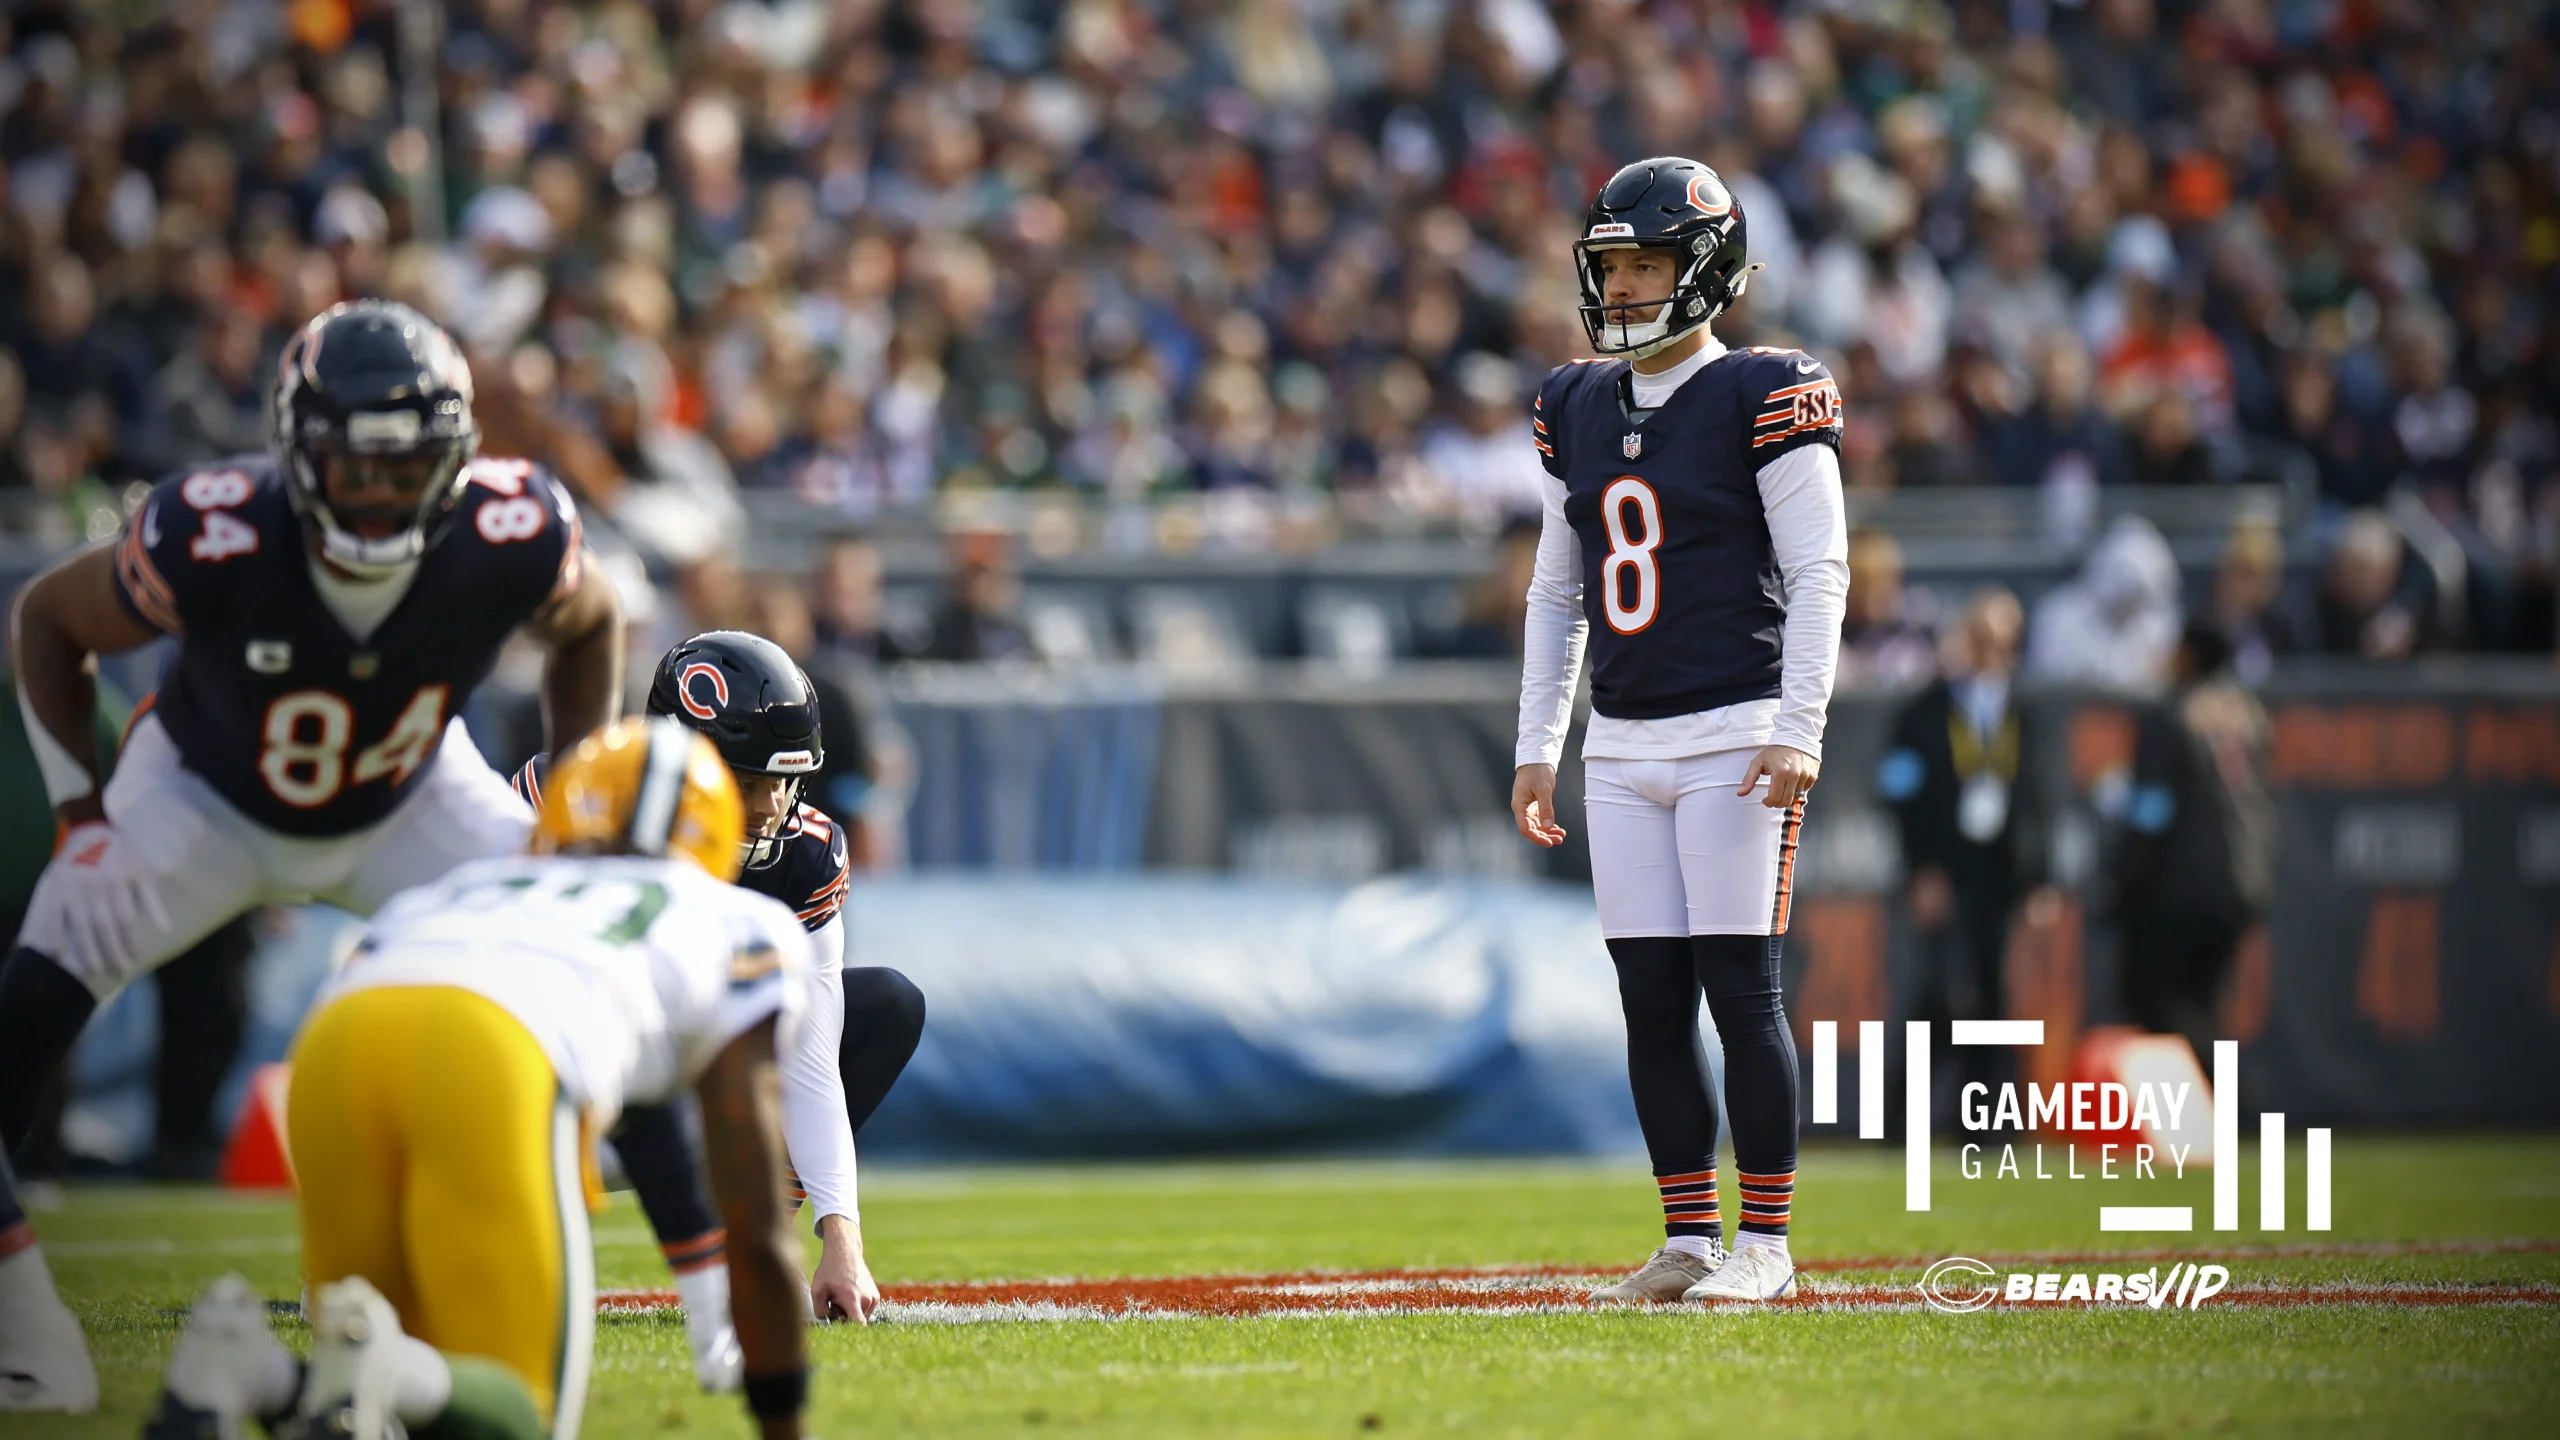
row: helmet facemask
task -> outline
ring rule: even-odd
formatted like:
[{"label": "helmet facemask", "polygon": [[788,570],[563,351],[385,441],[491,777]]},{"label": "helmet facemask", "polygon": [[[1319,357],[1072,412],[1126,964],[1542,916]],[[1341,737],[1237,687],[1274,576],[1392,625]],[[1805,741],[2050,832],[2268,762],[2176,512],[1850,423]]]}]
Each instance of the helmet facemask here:
[{"label": "helmet facemask", "polygon": [[[426,415],[412,408],[351,412],[336,427],[315,419],[299,443],[285,447],[291,469],[289,490],[298,511],[317,532],[325,559],[358,576],[381,577],[416,559],[426,551],[438,519],[453,506],[461,491],[463,469],[477,445],[466,410],[450,399]],[[387,498],[359,505],[348,503],[347,494],[371,491]]]},{"label": "helmet facemask", "polygon": [[338,304],[312,318],[287,342],[279,360],[270,438],[291,504],[329,563],[359,577],[382,578],[423,555],[451,520],[479,439],[469,367],[448,334],[405,304],[368,300]]},{"label": "helmet facemask", "polygon": [[782,857],[784,840],[790,832],[797,814],[807,779],[805,775],[776,776],[761,772],[734,770],[743,797],[748,782],[779,778],[785,781],[782,801],[770,833],[742,835],[739,848],[742,871],[763,869],[777,862]]},{"label": "helmet facemask", "polygon": [[[1668,298],[1613,306],[1606,299],[1606,275],[1600,256],[1608,251],[1655,249],[1677,254],[1673,247],[1643,245],[1630,240],[1603,236],[1576,241],[1575,252],[1584,303],[1578,308],[1591,346],[1598,354],[1635,359],[1645,358],[1683,340],[1722,313],[1743,292],[1745,276],[1736,275],[1728,291],[1708,269],[1716,250],[1712,241],[1702,236],[1688,244],[1685,262]],[[1636,315],[1651,310],[1652,319],[1639,321]]]}]

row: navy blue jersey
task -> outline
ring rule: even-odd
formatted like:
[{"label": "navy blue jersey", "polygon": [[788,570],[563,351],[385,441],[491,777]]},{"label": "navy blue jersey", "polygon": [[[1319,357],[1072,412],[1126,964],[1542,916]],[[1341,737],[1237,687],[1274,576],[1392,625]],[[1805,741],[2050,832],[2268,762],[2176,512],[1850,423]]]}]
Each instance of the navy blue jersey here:
[{"label": "navy blue jersey", "polygon": [[1779,695],[1785,609],[1756,474],[1780,455],[1810,444],[1837,445],[1843,420],[1837,386],[1823,366],[1798,350],[1732,350],[1706,365],[1652,412],[1633,410],[1629,365],[1619,360],[1576,361],[1549,372],[1533,405],[1533,434],[1546,469],[1566,485],[1565,515],[1580,544],[1596,713],[1615,719],[1661,719]]},{"label": "navy blue jersey", "polygon": [[306,836],[344,835],[385,819],[437,753],[448,722],[491,669],[507,636],[578,584],[581,529],[574,503],[548,472],[522,461],[474,460],[451,526],[422,557],[406,594],[368,639],[354,639],[320,597],[301,525],[269,456],[239,457],[163,480],[128,524],[115,552],[117,597],[132,616],[178,641],[152,704],[186,764],[250,819],[277,832]]},{"label": "navy blue jersey", "polygon": [[[816,807],[802,803],[777,836],[773,861],[743,870],[735,883],[790,906],[807,931],[816,932],[840,914],[849,883],[849,850],[843,829]],[[550,765],[549,755],[535,755],[510,778],[518,794],[538,809]]]}]

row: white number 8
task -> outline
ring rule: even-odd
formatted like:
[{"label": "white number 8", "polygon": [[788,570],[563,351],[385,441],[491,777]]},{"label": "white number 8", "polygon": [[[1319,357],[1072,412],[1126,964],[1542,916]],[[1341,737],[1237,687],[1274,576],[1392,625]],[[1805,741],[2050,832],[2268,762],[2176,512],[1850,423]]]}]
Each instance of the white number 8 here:
[{"label": "white number 8", "polygon": [[[323,804],[338,793],[343,779],[343,753],[348,745],[353,718],[351,707],[341,697],[322,691],[300,691],[281,696],[269,706],[263,728],[264,743],[258,766],[271,791],[288,805],[307,810]],[[317,735],[306,735],[305,726],[316,724]]]},{"label": "white number 8", "polygon": [[[1602,492],[1602,515],[1611,547],[1599,575],[1607,621],[1615,632],[1628,635],[1648,628],[1658,614],[1661,584],[1654,554],[1662,539],[1658,496],[1651,486],[1636,476],[1621,476]],[[1624,567],[1635,571],[1633,603],[1626,602],[1619,574]],[[1632,504],[1642,533],[1641,540],[1629,539],[1624,511]]]},{"label": "white number 8", "polygon": [[495,545],[525,540],[540,532],[545,525],[545,512],[542,503],[528,496],[486,502],[478,508],[475,524],[483,538]]}]

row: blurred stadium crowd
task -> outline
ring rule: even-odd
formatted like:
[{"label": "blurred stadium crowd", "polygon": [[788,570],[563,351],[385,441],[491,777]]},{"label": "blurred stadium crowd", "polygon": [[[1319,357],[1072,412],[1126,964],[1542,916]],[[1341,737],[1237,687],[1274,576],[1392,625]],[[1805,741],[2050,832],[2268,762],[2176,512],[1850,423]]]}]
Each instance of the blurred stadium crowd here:
[{"label": "blurred stadium crowd", "polygon": [[[446,319],[473,352],[489,449],[551,463],[595,510],[657,639],[706,623],[790,624],[811,602],[740,579],[730,557],[776,514],[818,533],[938,515],[1005,491],[1078,498],[1027,535],[1033,551],[1314,550],[1344,536],[1454,532],[1481,542],[1537,504],[1524,399],[1541,370],[1580,351],[1568,248],[1595,185],[1630,156],[1696,154],[1733,182],[1762,271],[1720,331],[1729,342],[1809,346],[1842,377],[1855,492],[1983,485],[2041,499],[2296,476],[2295,529],[2235,528],[2212,602],[2249,653],[2550,649],[2560,526],[2552,307],[2560,254],[2560,55],[2551,6],[2515,0],[1403,0],[604,0],[464,0],[439,8],[370,0],[30,0],[0,30],[0,526],[50,547],[111,531],[134,484],[172,466],[262,444],[271,359],[288,328],[339,297],[388,293]],[[1032,647],[1007,619],[1007,546],[959,546],[946,611],[906,650],[967,659]],[[1891,534],[1863,535],[1851,679],[1927,668],[1926,620],[1901,613]],[[2120,610],[2180,603],[2167,551],[2127,521],[2091,548],[2083,599]],[[858,649],[877,564],[850,546],[819,569],[815,628]],[[2279,606],[2283,567],[2309,547],[2317,594]]]}]

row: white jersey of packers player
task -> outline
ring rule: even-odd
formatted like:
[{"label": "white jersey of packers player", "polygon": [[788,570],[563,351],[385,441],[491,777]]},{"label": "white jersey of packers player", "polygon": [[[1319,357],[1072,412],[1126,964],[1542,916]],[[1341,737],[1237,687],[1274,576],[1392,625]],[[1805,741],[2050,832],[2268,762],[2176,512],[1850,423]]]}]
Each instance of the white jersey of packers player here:
[{"label": "white jersey of packers player", "polygon": [[778,1054],[790,1056],[811,967],[807,936],[791,911],[772,899],[723,883],[687,861],[654,858],[527,855],[469,863],[431,884],[404,892],[382,910],[328,996],[377,987],[430,985],[468,989],[498,1004],[526,1028],[549,1058],[563,1092],[601,1132],[627,1103],[659,1103],[689,1089],[728,1042],[769,1016],[781,1015]]}]

